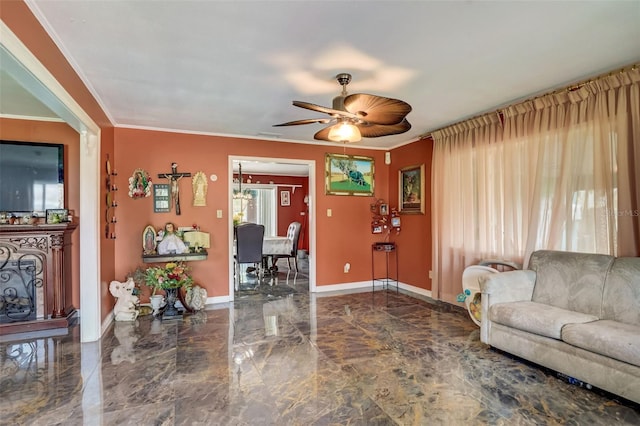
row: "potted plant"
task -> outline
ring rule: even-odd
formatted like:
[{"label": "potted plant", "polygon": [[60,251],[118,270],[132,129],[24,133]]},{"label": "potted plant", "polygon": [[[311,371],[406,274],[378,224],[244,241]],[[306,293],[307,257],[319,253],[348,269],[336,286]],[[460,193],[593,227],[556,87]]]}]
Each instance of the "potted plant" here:
[{"label": "potted plant", "polygon": [[163,267],[158,266],[147,268],[145,272],[145,281],[146,285],[152,288],[152,297],[156,294],[157,290],[164,290],[167,298],[166,305],[164,316],[174,316],[179,315],[179,311],[175,307],[175,302],[177,299],[178,291],[183,288],[188,291],[193,286],[193,280],[189,273],[190,269],[181,262],[169,262]]}]

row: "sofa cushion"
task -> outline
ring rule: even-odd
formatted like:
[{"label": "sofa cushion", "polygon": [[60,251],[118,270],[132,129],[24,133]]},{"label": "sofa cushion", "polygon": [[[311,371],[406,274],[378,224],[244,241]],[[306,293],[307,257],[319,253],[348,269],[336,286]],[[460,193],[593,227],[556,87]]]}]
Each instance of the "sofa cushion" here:
[{"label": "sofa cushion", "polygon": [[640,366],[640,326],[632,325],[609,320],[600,320],[584,324],[567,324],[562,330],[562,340],[574,346],[587,350],[634,365]]},{"label": "sofa cushion", "polygon": [[489,319],[494,322],[515,328],[521,330],[556,339],[561,339],[562,328],[567,324],[574,323],[586,323],[598,320],[596,316],[567,310],[544,304],[528,301],[501,303],[492,305],[489,311]]},{"label": "sofa cushion", "polygon": [[601,308],[605,279],[614,261],[614,257],[607,255],[542,250],[532,253],[529,263],[529,268],[536,271],[536,282],[532,298],[533,301],[568,310],[597,316],[601,319]]},{"label": "sofa cushion", "polygon": [[640,326],[640,257],[632,258],[617,258],[614,263],[608,276],[605,284],[603,298],[603,312],[602,319],[606,319],[613,320],[633,325]]}]

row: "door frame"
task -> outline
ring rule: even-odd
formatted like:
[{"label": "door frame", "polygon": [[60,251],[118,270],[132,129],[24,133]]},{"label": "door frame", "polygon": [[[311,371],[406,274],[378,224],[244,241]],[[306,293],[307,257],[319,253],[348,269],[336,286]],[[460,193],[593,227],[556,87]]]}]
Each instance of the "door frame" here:
[{"label": "door frame", "polygon": [[13,77],[39,100],[57,114],[62,120],[79,133],[80,161],[80,200],[79,207],[82,224],[78,229],[80,242],[79,259],[80,307],[80,342],[92,342],[98,340],[102,334],[100,293],[100,229],[99,224],[100,164],[101,129],[48,70],[29,50],[4,22],[0,21],[0,44],[13,58],[3,56],[4,66],[11,67]]},{"label": "door frame", "polygon": [[233,191],[233,161],[251,161],[277,163],[299,164],[308,166],[308,194],[309,200],[307,218],[307,226],[309,238],[309,292],[313,293],[316,292],[316,213],[315,209],[316,189],[316,160],[310,160],[287,158],[259,157],[231,155],[228,156],[228,210],[229,214],[228,221],[229,285],[229,300],[233,301],[235,297],[234,276],[233,245],[233,220],[231,216],[233,209],[232,203]]}]

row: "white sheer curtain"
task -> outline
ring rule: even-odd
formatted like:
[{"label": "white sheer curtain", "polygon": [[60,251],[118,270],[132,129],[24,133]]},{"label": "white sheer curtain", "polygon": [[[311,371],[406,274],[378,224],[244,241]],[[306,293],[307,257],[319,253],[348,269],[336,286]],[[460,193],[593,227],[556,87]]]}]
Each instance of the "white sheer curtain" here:
[{"label": "white sheer curtain", "polygon": [[461,274],[465,267],[484,258],[497,258],[520,261],[526,260],[532,251],[543,248],[634,256],[640,255],[640,167],[640,70],[634,69],[585,83],[577,90],[548,95],[510,107],[502,112],[504,127],[496,113],[455,125],[434,133],[433,186],[434,284],[432,290],[434,297],[455,302],[455,295],[461,291]]},{"label": "white sheer curtain", "polygon": [[233,216],[238,218],[240,222],[248,222],[261,224],[265,226],[265,236],[273,236],[277,235],[277,202],[276,198],[277,190],[277,186],[273,185],[255,184],[244,184],[242,193],[245,197],[236,196],[233,200]]}]

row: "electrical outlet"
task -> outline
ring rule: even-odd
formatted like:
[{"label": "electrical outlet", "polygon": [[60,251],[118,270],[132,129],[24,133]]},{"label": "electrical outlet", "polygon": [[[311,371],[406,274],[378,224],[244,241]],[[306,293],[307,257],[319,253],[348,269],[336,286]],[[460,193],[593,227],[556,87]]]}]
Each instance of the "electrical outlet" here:
[{"label": "electrical outlet", "polygon": [[331,209],[327,209],[327,217],[332,217],[332,211]]},{"label": "electrical outlet", "polygon": [[223,217],[223,211],[219,209],[216,212],[216,217],[220,219],[221,218]]},{"label": "electrical outlet", "polygon": [[432,279],[433,277],[433,275],[432,270],[429,270],[428,275],[429,279]]},{"label": "electrical outlet", "polygon": [[346,264],[345,262],[344,269],[344,273],[349,273],[351,265],[347,262]]}]

